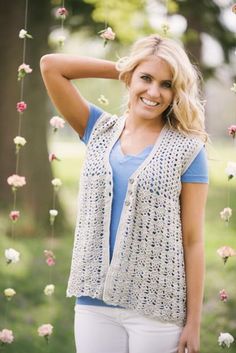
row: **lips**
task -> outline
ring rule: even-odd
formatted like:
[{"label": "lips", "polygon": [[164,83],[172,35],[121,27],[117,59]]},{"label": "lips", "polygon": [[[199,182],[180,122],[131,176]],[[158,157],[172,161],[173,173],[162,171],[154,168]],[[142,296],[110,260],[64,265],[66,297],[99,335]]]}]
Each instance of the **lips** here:
[{"label": "lips", "polygon": [[146,106],[151,107],[156,107],[161,104],[158,102],[153,101],[145,98],[143,97],[140,98],[141,100]]}]

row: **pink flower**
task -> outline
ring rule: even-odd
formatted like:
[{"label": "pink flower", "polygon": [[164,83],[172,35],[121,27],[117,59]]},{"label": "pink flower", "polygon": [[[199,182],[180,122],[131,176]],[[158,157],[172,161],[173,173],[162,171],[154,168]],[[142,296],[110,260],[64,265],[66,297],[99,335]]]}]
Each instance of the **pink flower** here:
[{"label": "pink flower", "polygon": [[46,259],[46,264],[47,262],[48,266],[52,266],[55,265],[55,260],[52,258],[50,257]]},{"label": "pink flower", "polygon": [[44,338],[48,339],[48,337],[52,334],[53,330],[53,326],[50,324],[43,324],[45,325],[41,325],[38,329],[38,335],[42,337],[46,337]]},{"label": "pink flower", "polygon": [[57,116],[55,116],[51,118],[50,121],[50,125],[54,128],[54,132],[55,132],[60,128],[64,128],[65,121],[61,118]]},{"label": "pink flower", "polygon": [[107,27],[107,28],[97,33],[101,34],[100,35],[100,37],[104,39],[104,47],[107,44],[108,40],[114,40],[116,35],[115,32],[113,32],[111,27]]},{"label": "pink flower", "polygon": [[230,247],[228,246],[224,246],[220,248],[217,250],[218,256],[219,254],[220,258],[221,256],[225,265],[229,257],[236,256],[236,251]]},{"label": "pink flower", "polygon": [[16,188],[24,186],[26,183],[25,177],[24,176],[20,176],[15,174],[13,175],[8,177],[7,179],[7,183],[13,187],[14,188]]},{"label": "pink flower", "polygon": [[12,342],[14,339],[13,333],[12,331],[7,329],[2,329],[4,330],[0,331],[0,341],[3,343],[8,343],[8,344],[12,343]]},{"label": "pink flower", "polygon": [[27,105],[24,101],[20,101],[22,102],[18,102],[16,108],[17,106],[17,111],[20,113],[22,113],[25,109],[26,111]]},{"label": "pink flower", "polygon": [[233,137],[234,140],[236,133],[236,125],[231,125],[228,129],[228,131],[229,135]]},{"label": "pink flower", "polygon": [[224,302],[226,302],[228,298],[228,295],[226,291],[224,290],[226,289],[222,289],[219,293],[220,300]]},{"label": "pink flower", "polygon": [[52,266],[55,265],[55,257],[54,253],[50,250],[44,250],[44,254],[46,258],[46,262],[48,266]]},{"label": "pink flower", "polygon": [[19,211],[13,210],[15,211],[11,211],[9,215],[10,219],[14,222],[15,222],[19,219],[20,215],[20,211]]},{"label": "pink flower", "polygon": [[20,80],[26,76],[24,75],[31,73],[32,71],[32,70],[29,65],[28,65],[24,63],[22,64],[18,67],[18,80]]},{"label": "pink flower", "polygon": [[50,153],[49,156],[49,162],[51,162],[55,160],[60,161],[60,160],[54,153]]},{"label": "pink flower", "polygon": [[64,20],[65,18],[68,14],[68,12],[66,8],[65,7],[61,7],[60,9],[59,7],[56,13],[57,16],[59,17],[59,16],[63,17]]},{"label": "pink flower", "polygon": [[18,72],[23,71],[26,73],[31,73],[32,71],[32,70],[29,65],[28,65],[24,63],[22,64],[18,67]]}]

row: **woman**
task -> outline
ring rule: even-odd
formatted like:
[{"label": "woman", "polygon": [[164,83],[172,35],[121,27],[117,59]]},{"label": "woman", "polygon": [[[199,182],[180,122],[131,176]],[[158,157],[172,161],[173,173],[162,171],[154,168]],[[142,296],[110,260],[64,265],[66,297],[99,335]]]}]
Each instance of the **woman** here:
[{"label": "woman", "polygon": [[[41,71],[49,94],[56,107],[78,133],[87,146],[87,151],[80,182],[79,210],[76,229],[72,263],[67,295],[77,297],[75,309],[75,338],[78,353],[172,353],[199,353],[199,343],[204,274],[204,249],[203,242],[204,214],[208,185],[207,165],[204,144],[208,139],[204,127],[204,112],[199,96],[197,71],[191,64],[185,52],[175,41],[154,34],[136,42],[129,56],[115,63],[108,61],[62,54],[46,55],[41,60]],[[107,113],[86,101],[72,84],[70,80],[90,77],[118,79],[124,82],[129,92],[128,110],[120,117]]]}]

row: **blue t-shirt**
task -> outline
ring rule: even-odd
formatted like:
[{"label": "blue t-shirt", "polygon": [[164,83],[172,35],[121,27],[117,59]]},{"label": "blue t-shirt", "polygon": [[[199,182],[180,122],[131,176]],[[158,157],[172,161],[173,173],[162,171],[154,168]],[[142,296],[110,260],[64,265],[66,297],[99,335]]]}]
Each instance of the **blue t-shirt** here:
[{"label": "blue t-shirt", "polygon": [[[113,196],[111,213],[110,234],[110,262],[112,257],[114,249],[116,236],[122,209],[125,198],[128,185],[128,181],[130,177],[151,152],[153,145],[148,146],[138,154],[134,155],[124,154],[121,148],[120,140],[118,139],[112,148],[109,159],[112,170],[113,180]],[[181,177],[181,182],[200,183],[208,183],[208,169],[205,148],[203,147],[186,171]],[[88,122],[82,141],[86,144],[88,143],[91,133],[96,122],[103,112],[101,109],[93,105],[90,105],[90,114]],[[102,300],[85,296],[77,298],[77,303],[87,305],[112,306],[104,303]]]}]

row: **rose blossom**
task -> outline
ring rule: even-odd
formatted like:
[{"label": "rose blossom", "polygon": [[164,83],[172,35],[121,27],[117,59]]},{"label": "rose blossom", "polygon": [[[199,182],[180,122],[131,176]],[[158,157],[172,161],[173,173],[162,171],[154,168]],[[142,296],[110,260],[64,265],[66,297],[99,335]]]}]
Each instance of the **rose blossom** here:
[{"label": "rose blossom", "polygon": [[225,172],[228,176],[228,180],[229,180],[236,176],[236,163],[231,161],[229,161],[227,165],[227,169],[226,167]]},{"label": "rose blossom", "polygon": [[21,29],[19,33],[19,38],[23,39],[26,38],[31,38],[33,37],[29,34],[28,33],[25,29]]},{"label": "rose blossom", "polygon": [[44,250],[44,254],[46,258],[46,262],[48,266],[52,266],[55,265],[55,257],[54,253],[50,250]]},{"label": "rose blossom", "polygon": [[54,266],[55,265],[55,261],[54,258],[50,257],[49,256],[46,260],[46,262],[48,265],[49,266]]},{"label": "rose blossom", "polygon": [[228,299],[228,295],[226,291],[224,290],[226,289],[222,289],[219,293],[219,296],[221,301],[226,302]]},{"label": "rose blossom", "polygon": [[54,178],[51,182],[54,187],[55,191],[57,191],[62,184],[61,180],[58,178]]},{"label": "rose blossom", "polygon": [[10,299],[16,294],[15,290],[11,288],[8,288],[4,290],[4,295],[9,299]]},{"label": "rose blossom", "polygon": [[231,334],[227,333],[220,333],[220,337],[219,335],[218,340],[219,345],[223,347],[223,348],[227,347],[229,348],[231,343],[235,342],[234,341],[234,337]]},{"label": "rose blossom", "polygon": [[60,7],[62,8],[58,8],[56,12],[56,16],[58,17],[62,17],[64,20],[65,18],[68,14],[68,12],[66,8],[64,7]]},{"label": "rose blossom", "polygon": [[16,136],[13,141],[14,141],[15,144],[20,146],[24,146],[26,143],[27,142],[25,138],[20,136]]},{"label": "rose blossom", "polygon": [[50,210],[49,209],[50,219],[50,224],[53,225],[54,224],[55,218],[58,214],[58,211],[54,209]]},{"label": "rose blossom", "polygon": [[18,102],[16,106],[17,110],[19,113],[23,113],[23,110],[24,112],[27,108],[27,104],[23,101],[19,101],[21,102]]},{"label": "rose blossom", "polygon": [[20,215],[20,211],[14,210],[10,212],[9,216],[12,221],[15,222],[19,219]]},{"label": "rose blossom", "polygon": [[32,71],[32,70],[29,65],[28,65],[24,63],[22,64],[18,67],[18,80],[20,80],[26,76],[24,75],[31,73]]},{"label": "rose blossom", "polygon": [[31,73],[32,71],[32,70],[28,64],[22,63],[24,64],[21,64],[18,68],[18,72],[23,71],[26,73]]},{"label": "rose blossom", "polygon": [[5,250],[5,257],[7,261],[8,264],[13,263],[17,263],[19,261],[20,253],[14,249],[12,248],[10,248]]},{"label": "rose blossom", "polygon": [[12,342],[14,339],[13,333],[12,331],[7,329],[2,329],[4,330],[0,331],[0,341],[3,343],[8,343],[8,344],[12,343]]},{"label": "rose blossom", "polygon": [[60,160],[54,153],[50,153],[49,156],[49,162],[51,162],[55,160],[60,161]]},{"label": "rose blossom", "polygon": [[233,137],[234,140],[236,133],[236,125],[231,125],[228,129],[228,131],[229,135]]},{"label": "rose blossom", "polygon": [[13,175],[8,177],[7,179],[7,183],[15,188],[21,187],[25,185],[26,183],[25,177],[24,176],[20,176],[15,174]]},{"label": "rose blossom", "polygon": [[232,215],[232,209],[228,207],[229,208],[224,208],[220,213],[220,215],[221,219],[227,222],[229,222],[229,220]]},{"label": "rose blossom", "polygon": [[236,251],[230,247],[228,246],[224,246],[222,247],[217,250],[217,254],[221,257],[222,257],[224,264],[226,263],[229,257],[236,256]]},{"label": "rose blossom", "polygon": [[43,324],[45,325],[41,325],[38,329],[38,335],[44,337],[48,339],[48,337],[52,334],[53,328],[54,327],[50,324]]},{"label": "rose blossom", "polygon": [[55,290],[55,286],[52,284],[47,285],[44,289],[44,293],[45,295],[50,296],[54,293]]},{"label": "rose blossom", "polygon": [[114,40],[116,35],[115,32],[113,32],[111,27],[107,27],[107,28],[97,33],[101,34],[100,35],[100,37],[104,39],[104,47],[107,44],[108,40]]},{"label": "rose blossom", "polygon": [[50,121],[50,125],[54,128],[54,132],[55,132],[60,128],[64,128],[65,121],[61,118],[59,116],[55,116],[51,118]]}]

